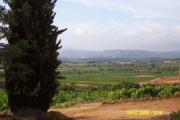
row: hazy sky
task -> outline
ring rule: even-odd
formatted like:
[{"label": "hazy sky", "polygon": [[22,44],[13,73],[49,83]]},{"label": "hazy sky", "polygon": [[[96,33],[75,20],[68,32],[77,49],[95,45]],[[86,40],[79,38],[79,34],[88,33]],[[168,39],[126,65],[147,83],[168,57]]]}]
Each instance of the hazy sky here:
[{"label": "hazy sky", "polygon": [[164,51],[169,50],[180,50],[180,0],[58,0],[55,10],[57,14],[55,20],[55,24],[59,26],[60,28],[67,27],[68,31],[61,36],[62,40],[63,49],[72,49],[95,50],[122,49],[160,50]]},{"label": "hazy sky", "polygon": [[66,26],[69,30],[61,37],[64,50],[65,49],[78,49],[93,50],[116,49],[134,49],[157,50],[180,50],[180,0],[59,0],[56,6],[56,10],[57,14],[56,19],[54,23],[60,26]]}]

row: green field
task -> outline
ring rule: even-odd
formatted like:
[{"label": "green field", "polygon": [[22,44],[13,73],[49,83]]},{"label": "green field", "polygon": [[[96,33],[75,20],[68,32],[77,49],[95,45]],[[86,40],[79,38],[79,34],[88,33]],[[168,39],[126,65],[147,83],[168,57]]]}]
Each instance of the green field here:
[{"label": "green field", "polygon": [[[128,60],[124,61],[120,60],[107,61],[103,60],[99,61],[85,60],[79,60],[63,61],[63,63],[58,67],[57,71],[61,72],[61,74],[64,78],[65,79],[60,79],[60,83],[65,84],[114,84],[118,84],[118,83],[123,81],[130,82],[139,82],[151,80],[155,78],[156,78],[164,76],[174,76],[178,75],[178,70],[180,66],[180,60],[178,59],[172,59],[168,60],[164,59],[156,59],[154,60]],[[4,74],[3,69],[0,69],[0,80],[4,80]],[[130,62],[132,64],[126,64],[126,62]],[[168,64],[167,61],[171,61]]]},{"label": "green field", "polygon": [[[127,60],[121,61],[123,60],[105,61],[79,60],[63,61],[63,63],[58,67],[57,71],[61,72],[61,75],[65,78],[60,80],[60,83],[65,84],[94,84],[92,85],[101,84],[117,84],[120,82],[124,81],[128,82],[130,81],[135,82],[139,82],[151,80],[158,77],[167,76],[176,76],[178,72],[180,64],[180,60],[178,59],[164,60],[166,59],[157,59],[153,60]],[[2,68],[0,71],[0,80],[4,80],[4,73]],[[131,62],[131,64],[119,64],[119,62]],[[171,61],[171,63],[164,63],[164,61]]]},{"label": "green field", "polygon": [[180,60],[172,59],[173,60],[168,60],[172,62],[170,63],[166,63],[167,60],[137,60],[121,61],[124,62],[133,62],[130,64],[122,64],[117,63],[120,61],[97,61],[99,62],[94,61],[90,63],[87,61],[83,61],[75,62],[71,61],[71,62],[64,61],[62,65],[58,68],[58,72],[59,70],[65,78],[65,79],[61,80],[61,83],[85,84],[116,84],[120,82],[125,81],[130,82],[128,81],[139,82],[151,80],[158,77],[167,76],[175,76],[177,75],[180,64]]}]

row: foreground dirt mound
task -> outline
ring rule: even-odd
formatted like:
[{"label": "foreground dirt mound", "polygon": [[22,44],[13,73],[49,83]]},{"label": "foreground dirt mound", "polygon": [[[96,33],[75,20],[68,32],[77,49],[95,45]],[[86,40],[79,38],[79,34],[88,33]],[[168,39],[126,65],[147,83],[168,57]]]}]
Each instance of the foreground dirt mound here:
[{"label": "foreground dirt mound", "polygon": [[[167,99],[157,100],[146,101],[128,102],[116,103],[112,104],[108,104],[94,103],[76,106],[76,107],[61,109],[53,109],[54,111],[61,112],[64,114],[73,118],[76,120],[169,120],[169,114],[174,111],[180,110],[180,98],[171,98]],[[143,115],[137,114],[128,114],[129,111],[148,111],[151,113],[149,114],[141,114]]]},{"label": "foreground dirt mound", "polygon": [[4,111],[0,112],[0,120],[71,120],[73,119],[59,112],[53,111],[51,111],[46,114],[39,110],[35,109],[24,109],[26,110],[19,111],[18,115],[14,116],[12,115],[10,111]]}]

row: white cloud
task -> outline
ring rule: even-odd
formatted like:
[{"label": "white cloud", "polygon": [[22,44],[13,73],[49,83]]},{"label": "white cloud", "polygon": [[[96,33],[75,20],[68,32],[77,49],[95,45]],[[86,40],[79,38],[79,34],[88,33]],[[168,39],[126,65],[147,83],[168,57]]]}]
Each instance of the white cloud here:
[{"label": "white cloud", "polygon": [[[71,29],[66,34],[63,38],[67,41],[64,41],[64,48],[80,49],[91,50],[115,49],[136,49],[155,50],[180,50],[180,48],[176,46],[180,44],[180,40],[179,42],[180,35],[179,26],[169,26],[165,24],[161,24],[157,22],[147,21],[141,21],[135,22],[130,24],[125,22],[120,22],[114,21],[106,24],[106,27],[103,27],[103,24],[95,23],[77,23],[70,26]],[[74,30],[75,30],[79,31],[76,33],[81,33],[80,35],[78,34],[74,34]]]},{"label": "white cloud", "polygon": [[101,8],[113,10],[120,11],[124,10],[133,14],[134,18],[141,19],[156,19],[154,18],[160,19],[179,20],[180,20],[180,11],[179,9],[180,5],[180,1],[178,0],[66,0],[69,2],[75,2],[88,6],[93,6]]},{"label": "white cloud", "polygon": [[84,31],[84,30],[80,28],[76,28],[74,31],[74,34],[78,36],[83,35]]},{"label": "white cloud", "polygon": [[179,32],[180,32],[180,25],[176,25],[175,29]]}]

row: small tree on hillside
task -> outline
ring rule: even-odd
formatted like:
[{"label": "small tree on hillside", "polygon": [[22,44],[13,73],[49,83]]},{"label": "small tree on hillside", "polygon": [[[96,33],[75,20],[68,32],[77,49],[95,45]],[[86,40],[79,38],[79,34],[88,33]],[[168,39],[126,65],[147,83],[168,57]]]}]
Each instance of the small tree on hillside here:
[{"label": "small tree on hillside", "polygon": [[52,99],[56,91],[58,85],[56,77],[57,75],[56,69],[59,65],[60,61],[58,58],[58,54],[57,50],[61,48],[59,40],[57,43],[57,38],[59,34],[63,33],[66,29],[60,30],[55,26],[53,25],[53,21],[55,14],[53,11],[56,1],[57,0],[3,0],[9,6],[4,18],[7,27],[6,31],[2,32],[4,36],[7,40],[8,44],[6,48],[5,65],[6,88],[8,95],[8,101],[11,108],[12,112],[16,112],[21,109],[30,108],[36,108],[40,109],[45,112],[47,111],[50,105]]}]

